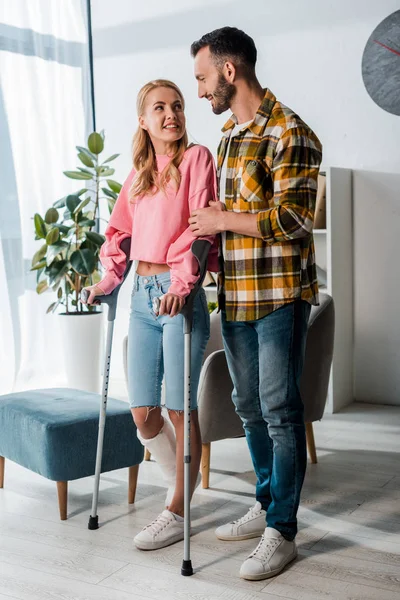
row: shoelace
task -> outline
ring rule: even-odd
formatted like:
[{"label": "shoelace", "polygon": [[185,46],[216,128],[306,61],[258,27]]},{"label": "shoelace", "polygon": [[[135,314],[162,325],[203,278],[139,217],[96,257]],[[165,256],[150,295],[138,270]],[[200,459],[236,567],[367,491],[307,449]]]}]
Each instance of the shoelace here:
[{"label": "shoelace", "polygon": [[174,520],[173,519],[162,514],[160,514],[155,520],[148,525],[143,528],[143,530],[149,530],[152,534],[157,535],[170,523]]},{"label": "shoelace", "polygon": [[232,524],[239,525],[244,523],[248,521],[252,518],[261,514],[262,513],[262,509],[260,510],[253,506],[248,511],[244,516],[232,522]]},{"label": "shoelace", "polygon": [[252,554],[250,554],[248,558],[256,558],[260,560],[267,560],[271,555],[278,545],[280,540],[273,538],[267,538],[263,535],[257,547]]}]

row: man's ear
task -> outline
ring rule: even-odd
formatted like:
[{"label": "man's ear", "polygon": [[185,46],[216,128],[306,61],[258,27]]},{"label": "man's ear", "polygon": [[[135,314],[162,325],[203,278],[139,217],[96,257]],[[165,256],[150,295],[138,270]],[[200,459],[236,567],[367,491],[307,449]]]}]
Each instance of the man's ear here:
[{"label": "man's ear", "polygon": [[229,83],[233,83],[235,81],[236,77],[236,69],[235,65],[231,62],[230,61],[226,61],[223,67],[222,71],[225,77]]}]

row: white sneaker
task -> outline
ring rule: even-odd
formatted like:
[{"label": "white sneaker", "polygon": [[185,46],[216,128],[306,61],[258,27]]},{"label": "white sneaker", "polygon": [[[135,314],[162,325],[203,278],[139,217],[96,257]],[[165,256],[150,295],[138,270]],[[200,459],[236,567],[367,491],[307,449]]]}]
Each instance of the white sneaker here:
[{"label": "white sneaker", "polygon": [[[175,482],[174,480],[174,484],[169,486],[168,489],[166,498],[165,502],[165,506],[168,507],[172,501],[173,495],[174,497],[175,487]],[[199,486],[202,478],[201,477],[201,473],[199,472],[197,476],[196,482],[195,489]]]},{"label": "white sneaker", "polygon": [[272,577],[281,572],[285,566],[296,558],[297,554],[297,549],[295,541],[289,541],[284,538],[280,532],[271,527],[267,527],[256,549],[246,560],[242,565],[240,571],[240,577],[247,580],[260,580]]},{"label": "white sneaker", "polygon": [[137,548],[143,550],[153,550],[165,547],[173,544],[183,539],[184,537],[184,521],[178,521],[173,514],[168,510],[164,510],[154,521],[145,527],[144,527],[142,531],[136,535],[133,541]]},{"label": "white sneaker", "polygon": [[261,503],[257,501],[253,507],[251,507],[245,515],[239,519],[221,526],[216,529],[215,533],[218,539],[226,541],[236,541],[248,539],[261,536],[264,532],[266,524],[266,511],[263,510]]}]

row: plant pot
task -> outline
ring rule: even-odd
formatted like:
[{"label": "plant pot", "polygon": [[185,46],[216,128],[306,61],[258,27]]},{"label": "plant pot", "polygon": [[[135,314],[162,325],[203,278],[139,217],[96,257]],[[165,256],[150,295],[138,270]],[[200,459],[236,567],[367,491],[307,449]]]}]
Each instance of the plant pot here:
[{"label": "plant pot", "polygon": [[68,387],[99,393],[100,389],[101,361],[103,354],[103,312],[98,312],[88,313],[61,313],[62,344],[64,351],[64,361]]}]

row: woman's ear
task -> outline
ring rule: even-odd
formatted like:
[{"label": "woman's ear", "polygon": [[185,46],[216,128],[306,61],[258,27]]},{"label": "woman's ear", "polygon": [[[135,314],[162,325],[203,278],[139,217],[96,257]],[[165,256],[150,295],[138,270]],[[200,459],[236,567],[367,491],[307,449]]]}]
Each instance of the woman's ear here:
[{"label": "woman's ear", "polygon": [[142,129],[147,130],[147,125],[146,127],[145,121],[143,116],[139,116],[139,125]]}]

